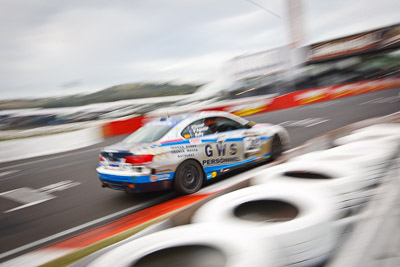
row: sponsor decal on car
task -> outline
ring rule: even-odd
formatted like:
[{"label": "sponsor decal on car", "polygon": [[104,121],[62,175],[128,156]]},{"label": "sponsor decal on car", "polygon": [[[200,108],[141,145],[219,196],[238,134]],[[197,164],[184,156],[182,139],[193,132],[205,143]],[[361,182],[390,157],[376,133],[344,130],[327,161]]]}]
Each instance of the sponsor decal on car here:
[{"label": "sponsor decal on car", "polygon": [[238,152],[238,144],[234,143],[229,144],[221,142],[218,142],[214,144],[208,144],[204,146],[204,153],[206,157],[206,159],[202,160],[202,165],[212,165],[219,164],[236,162],[240,161],[240,158],[236,156]]},{"label": "sponsor decal on car", "polygon": [[171,179],[171,175],[170,173],[166,173],[164,174],[159,174],[153,175],[150,177],[150,181],[152,182],[159,181],[167,180]]},{"label": "sponsor decal on car", "polygon": [[237,157],[232,157],[230,158],[221,158],[213,159],[203,160],[202,163],[204,165],[210,165],[219,164],[228,163],[237,162],[241,160]]},{"label": "sponsor decal on car", "polygon": [[201,144],[202,142],[203,141],[199,138],[193,138],[189,140],[190,142],[190,144]]},{"label": "sponsor decal on car", "polygon": [[238,145],[235,143],[230,144],[228,145],[225,143],[219,142],[214,145],[210,144],[205,145],[205,153],[206,157],[212,157],[216,155],[218,155],[218,157],[225,157],[223,156],[228,155],[232,156],[237,154],[238,150]]}]

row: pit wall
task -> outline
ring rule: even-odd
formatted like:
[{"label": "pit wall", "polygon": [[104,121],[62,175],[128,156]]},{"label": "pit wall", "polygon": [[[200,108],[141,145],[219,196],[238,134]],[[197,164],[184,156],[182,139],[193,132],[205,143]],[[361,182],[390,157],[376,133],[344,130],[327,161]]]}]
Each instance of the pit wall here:
[{"label": "pit wall", "polygon": [[[245,99],[239,104],[215,106],[201,110],[204,111],[224,111],[232,113],[239,116],[245,116],[284,109],[326,101],[382,90],[398,87],[400,86],[400,78],[387,78],[383,79],[380,79],[329,86],[303,90],[293,92],[283,95],[266,99],[260,97],[260,100],[253,100],[248,104]],[[135,131],[144,124],[147,118],[143,116],[110,122],[103,125],[103,133],[104,137],[109,137],[117,135],[121,135],[131,133]]]},{"label": "pit wall", "polygon": [[24,138],[0,142],[0,163],[29,158],[64,152],[73,150],[93,145],[103,141],[103,137],[99,126],[62,133],[52,134],[34,137]]}]

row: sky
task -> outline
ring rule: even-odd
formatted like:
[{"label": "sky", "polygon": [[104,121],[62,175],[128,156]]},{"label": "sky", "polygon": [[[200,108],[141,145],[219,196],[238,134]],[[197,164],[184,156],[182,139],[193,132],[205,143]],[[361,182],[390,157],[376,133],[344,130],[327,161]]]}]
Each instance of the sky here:
[{"label": "sky", "polygon": [[[114,85],[137,82],[205,83],[217,79],[223,63],[238,55],[271,49],[288,44],[287,15],[285,1],[281,0],[94,0],[0,0],[0,99],[25,98],[36,98],[98,91]],[[303,0],[303,18],[306,44],[322,41],[393,24],[400,22],[400,0],[337,0],[333,1]]]}]

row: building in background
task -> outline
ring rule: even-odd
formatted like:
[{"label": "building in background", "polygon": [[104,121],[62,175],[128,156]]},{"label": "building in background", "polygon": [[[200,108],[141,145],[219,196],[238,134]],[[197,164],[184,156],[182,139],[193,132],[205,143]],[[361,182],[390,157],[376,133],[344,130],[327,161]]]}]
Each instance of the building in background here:
[{"label": "building in background", "polygon": [[369,80],[381,79],[391,77],[400,77],[400,24],[389,26],[336,39],[313,44],[307,47],[307,54],[304,66],[295,74],[296,86],[297,90],[326,86]]},{"label": "building in background", "polygon": [[290,67],[290,55],[288,47],[282,47],[265,51],[257,53],[242,55],[234,58],[227,62],[224,67],[225,73],[235,81],[235,86],[228,91],[232,98],[239,97],[269,94],[281,94],[285,93],[284,88],[282,84],[286,82],[283,75]]},{"label": "building in background", "polygon": [[307,46],[297,47],[288,46],[246,55],[238,56],[227,62],[224,68],[233,81],[234,86],[224,90],[233,98],[269,94],[282,94],[297,90],[301,90],[369,80],[374,80],[392,77],[400,77],[400,23],[390,26],[313,44]]}]

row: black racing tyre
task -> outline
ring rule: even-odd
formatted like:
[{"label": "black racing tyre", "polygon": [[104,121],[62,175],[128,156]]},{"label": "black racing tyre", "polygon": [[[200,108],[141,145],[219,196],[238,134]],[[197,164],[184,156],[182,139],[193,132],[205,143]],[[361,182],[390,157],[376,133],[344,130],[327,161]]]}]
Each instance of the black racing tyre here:
[{"label": "black racing tyre", "polygon": [[278,135],[274,135],[271,142],[271,159],[272,161],[275,160],[281,156],[283,151],[282,143],[281,139]]},{"label": "black racing tyre", "polygon": [[186,160],[179,165],[175,173],[174,182],[174,190],[179,193],[185,195],[194,193],[198,191],[201,187],[203,183],[204,177],[202,168],[197,161],[193,160]]}]

